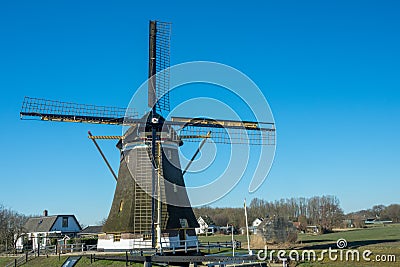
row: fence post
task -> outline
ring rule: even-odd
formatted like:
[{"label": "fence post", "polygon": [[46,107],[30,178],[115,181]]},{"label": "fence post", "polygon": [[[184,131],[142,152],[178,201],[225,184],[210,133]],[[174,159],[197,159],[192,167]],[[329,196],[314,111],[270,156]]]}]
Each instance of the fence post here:
[{"label": "fence post", "polygon": [[146,256],[145,258],[144,267],[152,267],[152,265],[151,256]]},{"label": "fence post", "polygon": [[221,247],[220,246],[220,242],[218,240],[217,244],[218,248],[218,250],[219,252]]},{"label": "fence post", "polygon": [[26,252],[25,255],[25,262],[29,261],[28,260],[28,252]]},{"label": "fence post", "polygon": [[210,245],[208,240],[208,254],[210,254]]},{"label": "fence post", "polygon": [[126,262],[126,266],[128,266],[128,253],[126,250],[125,258]]},{"label": "fence post", "polygon": [[17,267],[17,259],[15,257],[14,262],[14,267]]}]

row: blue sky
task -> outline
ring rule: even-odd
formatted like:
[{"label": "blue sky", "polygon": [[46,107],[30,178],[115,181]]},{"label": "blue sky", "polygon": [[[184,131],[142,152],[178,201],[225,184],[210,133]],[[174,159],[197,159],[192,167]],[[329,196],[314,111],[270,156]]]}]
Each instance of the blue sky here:
[{"label": "blue sky", "polygon": [[[126,106],[134,92],[147,77],[148,20],[157,19],[172,22],[172,64],[196,60],[221,62],[239,69],[256,82],[268,100],[275,117],[278,134],[278,143],[275,161],[268,178],[255,194],[247,194],[250,177],[245,177],[231,193],[212,205],[217,206],[241,206],[244,197],[257,197],[269,200],[284,198],[330,194],[338,196],[346,212],[368,208],[376,204],[399,203],[400,143],[399,139],[400,93],[400,4],[396,1],[179,1],[172,2],[156,1],[137,3],[130,1],[22,1],[1,1],[0,16],[0,113],[2,124],[1,141],[0,203],[25,214],[37,214],[46,208],[52,213],[74,213],[83,224],[93,224],[107,216],[116,184],[86,134],[88,129],[97,134],[120,134],[121,129],[117,127],[31,121],[19,121],[19,111],[24,95],[99,105]],[[102,146],[116,170],[118,166],[119,156],[113,142],[101,142]]]}]

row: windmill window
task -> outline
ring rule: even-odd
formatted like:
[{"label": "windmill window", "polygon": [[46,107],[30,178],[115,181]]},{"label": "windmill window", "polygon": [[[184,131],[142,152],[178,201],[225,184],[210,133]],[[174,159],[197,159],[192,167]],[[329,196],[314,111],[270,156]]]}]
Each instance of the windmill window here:
[{"label": "windmill window", "polygon": [[113,241],[116,242],[120,242],[121,238],[121,234],[114,234],[113,237]]},{"label": "windmill window", "polygon": [[183,228],[187,228],[188,226],[188,224],[187,219],[183,218],[185,219],[180,218],[182,219],[179,219],[181,227]]},{"label": "windmill window", "polygon": [[122,199],[120,202],[119,208],[119,212],[121,212],[123,209],[123,205],[124,203]]},{"label": "windmill window", "polygon": [[143,240],[150,240],[151,238],[151,234],[143,234]]},{"label": "windmill window", "polygon": [[68,217],[62,217],[62,226],[63,228],[67,228],[68,226]]}]

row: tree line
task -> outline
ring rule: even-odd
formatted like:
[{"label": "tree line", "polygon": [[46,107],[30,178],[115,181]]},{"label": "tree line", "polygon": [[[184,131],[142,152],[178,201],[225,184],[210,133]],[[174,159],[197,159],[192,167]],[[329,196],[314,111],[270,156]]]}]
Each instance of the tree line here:
[{"label": "tree line", "polygon": [[[316,225],[320,226],[322,230],[329,230],[340,225],[343,221],[344,215],[337,197],[333,196],[318,196],[309,198],[294,198],[282,199],[278,201],[271,201],[255,198],[250,202],[248,209],[248,216],[249,224],[257,218],[283,218],[295,222],[300,222],[300,227],[306,228],[309,225]],[[208,207],[195,208],[194,210],[197,217],[202,216],[208,216],[213,220],[216,225],[222,225],[231,224],[237,227],[244,227],[245,223],[244,212],[243,208],[212,208]]]},{"label": "tree line", "polygon": [[400,223],[400,205],[398,204],[392,204],[387,206],[383,205],[376,205],[369,209],[357,211],[358,212],[353,212],[346,215],[347,218],[352,219],[355,226],[356,227],[363,227],[364,225],[364,221],[367,219],[374,219],[384,221],[391,221],[394,223]]},{"label": "tree line", "polygon": [[[335,196],[328,195],[326,196],[316,196],[308,198],[303,197],[282,199],[277,201],[269,201],[257,198],[253,199],[248,207],[248,216],[249,224],[257,218],[282,218],[294,222],[298,222],[301,230],[306,230],[306,227],[312,225],[319,227],[322,232],[332,231],[332,229],[346,226],[345,219],[351,219],[354,227],[363,227],[363,223],[365,219],[377,217],[383,220],[391,220],[396,223],[400,222],[400,205],[394,204],[388,206],[378,205],[368,210],[351,213],[345,215],[340,205],[339,199]],[[215,224],[220,226],[228,224],[232,224],[236,227],[245,227],[244,208],[212,208],[207,206],[194,209],[196,216],[208,216],[213,220]]]},{"label": "tree line", "polygon": [[341,209],[339,199],[335,196],[316,196],[309,198],[300,197],[296,198],[282,199],[278,201],[271,202],[256,198],[251,201],[249,209],[249,213],[254,217],[268,218],[269,217],[283,217],[283,218],[291,221],[300,223],[300,227],[303,231],[309,225],[316,225],[323,231],[330,231],[332,228],[341,226],[344,218],[343,210]]}]

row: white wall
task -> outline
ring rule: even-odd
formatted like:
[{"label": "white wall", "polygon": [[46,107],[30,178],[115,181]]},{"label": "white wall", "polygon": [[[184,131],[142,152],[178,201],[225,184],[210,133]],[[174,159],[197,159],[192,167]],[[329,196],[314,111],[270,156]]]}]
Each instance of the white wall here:
[{"label": "white wall", "polygon": [[[118,242],[114,242],[113,239],[98,239],[97,249],[112,250],[124,250],[146,248],[151,248],[151,240],[135,239],[122,239]],[[185,247],[185,245],[181,245],[178,235],[177,237],[162,238],[161,242],[163,248],[181,248]],[[186,246],[188,247],[193,247],[197,245],[198,241],[197,236],[190,236],[186,235]]]},{"label": "white wall", "polygon": [[253,227],[258,227],[262,222],[263,221],[258,218],[254,220],[252,224]]}]

